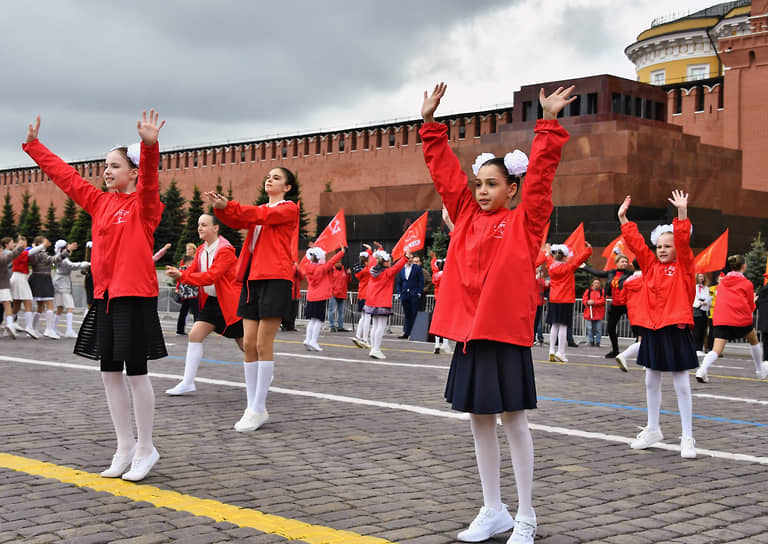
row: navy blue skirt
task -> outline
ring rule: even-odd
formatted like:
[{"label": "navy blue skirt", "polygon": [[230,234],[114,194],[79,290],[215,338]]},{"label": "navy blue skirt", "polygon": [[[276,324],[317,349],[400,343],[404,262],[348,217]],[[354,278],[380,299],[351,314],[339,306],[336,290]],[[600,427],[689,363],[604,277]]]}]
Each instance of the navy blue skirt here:
[{"label": "navy blue skirt", "polygon": [[317,319],[324,322],[326,315],[326,306],[327,300],[320,300],[318,301],[308,301],[305,306],[305,319]]},{"label": "navy blue skirt", "polygon": [[549,325],[556,324],[562,324],[567,325],[572,323],[574,303],[556,303],[550,302],[548,305],[546,321]]},{"label": "navy blue skirt", "polygon": [[642,337],[637,360],[637,364],[656,371],[676,372],[696,369],[699,365],[692,331],[688,328],[682,329],[673,325],[656,330],[646,329],[642,330]]},{"label": "navy blue skirt", "polygon": [[472,340],[466,344],[466,354],[464,343],[457,342],[451,363],[445,393],[445,397],[454,410],[476,414],[495,414],[536,408],[537,399],[533,363],[530,347],[526,347],[488,340]]}]

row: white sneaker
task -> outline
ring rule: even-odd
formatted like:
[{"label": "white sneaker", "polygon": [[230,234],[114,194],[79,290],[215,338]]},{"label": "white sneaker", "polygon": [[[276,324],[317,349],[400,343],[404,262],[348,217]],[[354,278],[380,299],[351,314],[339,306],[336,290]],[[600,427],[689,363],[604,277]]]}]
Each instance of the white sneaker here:
[{"label": "white sneaker", "polygon": [[698,357],[704,357],[706,355],[705,352],[701,351],[696,351],[697,358]]},{"label": "white sneaker", "polygon": [[704,368],[705,367],[699,367],[695,375],[696,378],[698,382],[703,383],[708,383],[709,381],[708,377],[707,372]]},{"label": "white sneaker", "polygon": [[40,337],[39,333],[38,332],[34,330],[29,328],[26,328],[22,331],[24,332],[31,337],[35,339],[39,339]]},{"label": "white sneaker", "polygon": [[64,334],[63,333],[63,338],[77,338],[77,333],[70,329],[66,330]]},{"label": "white sneaker", "polygon": [[188,384],[181,382],[174,387],[166,390],[166,394],[173,396],[180,396],[191,392],[195,392],[196,390],[194,383]]},{"label": "white sneaker", "polygon": [[43,331],[43,336],[44,336],[51,339],[57,340],[61,338],[59,334],[53,330],[51,329],[45,329],[44,333]]},{"label": "white sneaker", "polygon": [[248,432],[256,430],[268,421],[268,412],[259,413],[247,408],[239,421],[234,425],[234,429],[239,432]]},{"label": "white sneaker", "polygon": [[568,362],[568,360],[565,354],[557,353],[555,353],[554,356],[555,361],[558,362]]},{"label": "white sneaker", "polygon": [[537,528],[537,523],[535,518],[529,518],[518,515],[515,521],[514,531],[507,541],[507,544],[533,544]]},{"label": "white sneaker", "polygon": [[631,442],[630,447],[633,449],[645,449],[659,441],[663,440],[663,433],[658,429],[654,430],[650,430],[646,427],[637,435],[636,439]]},{"label": "white sneaker", "polygon": [[453,352],[448,346],[442,345],[441,345],[439,349],[439,353],[448,355],[452,355],[454,353]]},{"label": "white sneaker", "polygon": [[110,467],[100,473],[100,476],[108,478],[116,478],[121,476],[131,465],[135,450],[135,448],[125,455],[114,454],[112,460]]},{"label": "white sneaker", "polygon": [[320,347],[318,343],[309,343],[307,347],[313,351],[320,352],[324,351],[322,350],[324,349]]},{"label": "white sneaker", "polygon": [[696,458],[695,441],[693,437],[681,437],[681,441],[680,445],[682,458],[687,458],[691,459]]},{"label": "white sneaker", "polygon": [[17,333],[15,325],[13,324],[10,325],[6,324],[5,329],[12,338],[17,338]]},{"label": "white sneaker", "polygon": [[122,475],[122,480],[133,481],[138,481],[143,480],[160,457],[156,449],[153,447],[152,453],[148,457],[140,458],[134,457],[131,463],[131,470]]},{"label": "white sneaker", "polygon": [[757,379],[764,380],[768,377],[768,361],[763,361],[761,364],[761,369],[757,371],[756,372]]},{"label": "white sneaker", "polygon": [[497,511],[483,506],[474,520],[470,523],[469,527],[457,534],[457,539],[464,542],[479,542],[487,540],[494,536],[508,531],[514,526],[515,522],[509,513],[506,505],[502,505],[501,509]]},{"label": "white sneaker", "polygon": [[624,372],[628,372],[628,366],[625,358],[622,354],[618,354],[615,359],[618,364],[619,368]]},{"label": "white sneaker", "polygon": [[311,344],[307,341],[305,340],[303,343],[307,351],[313,351],[312,347],[311,349]]},{"label": "white sneaker", "polygon": [[386,359],[386,357],[381,350],[370,349],[369,355],[371,358],[380,359]]}]

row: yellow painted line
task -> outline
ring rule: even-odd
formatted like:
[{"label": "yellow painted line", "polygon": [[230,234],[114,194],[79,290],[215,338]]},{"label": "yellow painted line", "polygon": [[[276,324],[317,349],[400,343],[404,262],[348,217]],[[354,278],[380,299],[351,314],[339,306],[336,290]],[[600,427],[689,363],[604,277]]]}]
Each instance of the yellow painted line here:
[{"label": "yellow painted line", "polygon": [[5,468],[41,477],[55,479],[65,483],[98,491],[104,491],[116,496],[126,497],[135,501],[148,502],[156,506],[190,513],[197,516],[205,516],[218,522],[225,521],[241,527],[247,527],[266,533],[275,534],[290,540],[298,540],[312,544],[390,544],[387,540],[303,522],[232,505],[209,499],[203,499],[181,493],[143,484],[136,484],[119,479],[105,478],[95,474],[29,458],[4,453],[0,453],[0,468]]},{"label": "yellow painted line", "polygon": [[535,363],[542,363],[558,365],[577,366],[586,366],[595,368],[610,368],[618,371],[622,373],[625,373],[621,371],[617,364],[610,365],[610,364],[583,363],[579,362],[566,362],[543,360],[536,360]]},{"label": "yellow painted line", "polygon": [[[435,350],[428,350],[399,349],[393,348],[382,348],[382,351],[412,353],[433,354]],[[346,344],[336,344],[323,342],[319,342],[319,345],[352,349],[362,349],[353,344],[348,345]],[[303,344],[303,342],[286,340],[275,339],[275,343],[296,344]]]}]

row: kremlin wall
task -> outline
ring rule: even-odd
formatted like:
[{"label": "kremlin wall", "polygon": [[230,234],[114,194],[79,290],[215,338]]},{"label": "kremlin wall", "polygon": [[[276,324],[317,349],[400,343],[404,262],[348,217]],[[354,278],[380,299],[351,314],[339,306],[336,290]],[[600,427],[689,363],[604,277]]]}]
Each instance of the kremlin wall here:
[{"label": "kremlin wall", "polygon": [[[663,206],[673,187],[690,192],[689,213],[695,226],[692,246],[703,249],[729,226],[731,251],[745,251],[758,231],[768,234],[768,105],[768,0],[724,2],[681,18],[657,21],[624,51],[637,68],[638,82],[607,75],[526,85],[514,94],[513,107],[437,118],[449,127],[449,139],[467,173],[479,152],[488,151],[500,155],[517,147],[529,153],[536,118],[540,115],[537,96],[541,86],[550,91],[561,85],[575,84],[579,98],[563,112],[561,122],[571,135],[553,183],[554,208],[549,239],[559,243],[583,220],[588,240],[599,249],[618,234],[616,207],[626,193],[633,196],[632,216],[645,231],[673,217],[673,208]],[[304,207],[322,228],[341,207],[345,210],[350,247],[357,249],[357,242],[377,240],[391,247],[410,221],[430,209],[428,232],[440,228],[440,201],[424,164],[418,132],[420,118],[406,121],[331,132],[300,134],[293,137],[162,151],[161,156],[161,190],[174,179],[187,199],[195,186],[210,191],[220,182],[239,200],[250,204],[258,197],[263,176],[276,164],[298,173]],[[52,201],[60,214],[66,196],[36,168],[0,170],[0,191],[8,190],[17,211],[25,189],[44,211]],[[100,187],[103,164],[102,159],[72,163],[86,179]],[[310,233],[317,224],[311,219]]]}]

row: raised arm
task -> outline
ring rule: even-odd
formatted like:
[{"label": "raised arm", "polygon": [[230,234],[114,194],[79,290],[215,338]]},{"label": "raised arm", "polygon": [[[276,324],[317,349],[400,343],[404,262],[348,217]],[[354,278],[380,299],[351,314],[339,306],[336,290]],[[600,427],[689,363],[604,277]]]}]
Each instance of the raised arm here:
[{"label": "raised arm", "polygon": [[618,216],[621,226],[622,234],[626,243],[629,248],[635,255],[640,265],[642,270],[646,270],[649,265],[655,260],[655,255],[646,244],[635,223],[628,220],[627,215],[628,210],[631,203],[631,196],[627,195],[619,207]]},{"label": "raised arm", "polygon": [[139,175],[136,188],[141,205],[141,212],[147,226],[153,232],[159,223],[164,206],[160,200],[159,191],[159,156],[158,135],[160,130],[165,124],[164,120],[159,123],[159,114],[151,109],[148,116],[146,111],[142,112],[142,117],[137,123],[137,131],[142,141],[141,146],[141,157],[139,163]]},{"label": "raised arm", "polygon": [[225,200],[223,209],[214,201],[214,211],[217,217],[228,226],[238,229],[246,229],[256,224],[267,225],[294,224],[297,219],[298,211],[296,204],[290,201],[284,202],[274,206],[259,206],[243,205],[238,202]]}]

